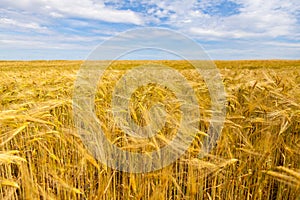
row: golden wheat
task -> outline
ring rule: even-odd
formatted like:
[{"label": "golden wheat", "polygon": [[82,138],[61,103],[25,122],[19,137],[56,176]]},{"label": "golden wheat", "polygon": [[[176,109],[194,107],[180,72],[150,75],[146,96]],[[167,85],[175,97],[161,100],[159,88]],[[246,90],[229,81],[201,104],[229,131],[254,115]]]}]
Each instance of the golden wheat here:
[{"label": "golden wheat", "polygon": [[[139,65],[154,62],[177,68],[187,79],[195,91],[200,105],[201,117],[199,125],[200,130],[188,151],[176,162],[160,170],[151,173],[131,174],[110,169],[93,158],[83,145],[74,126],[72,110],[72,98],[77,71],[82,63],[81,61],[66,61],[0,62],[0,199],[263,199],[299,199],[300,195],[300,61],[273,60],[269,61],[215,61],[221,73],[227,94],[227,115],[221,137],[216,147],[205,158],[198,158],[202,140],[206,135],[209,124],[210,110],[209,94],[202,79],[196,76],[192,69],[182,61],[117,61],[100,81],[95,101],[97,117],[102,121],[103,130],[112,143],[130,151],[148,152],[161,147],[167,144],[176,132],[176,122],[179,118],[176,100],[167,109],[171,116],[168,126],[153,139],[139,141],[129,137],[114,125],[113,117],[109,112],[111,93],[116,82],[126,70]],[[155,101],[160,101],[164,98],[173,98],[172,93],[154,85],[149,85],[135,93],[131,103],[132,118],[142,125],[147,123],[147,117],[143,112],[152,106],[148,98],[140,99],[151,92]]]}]

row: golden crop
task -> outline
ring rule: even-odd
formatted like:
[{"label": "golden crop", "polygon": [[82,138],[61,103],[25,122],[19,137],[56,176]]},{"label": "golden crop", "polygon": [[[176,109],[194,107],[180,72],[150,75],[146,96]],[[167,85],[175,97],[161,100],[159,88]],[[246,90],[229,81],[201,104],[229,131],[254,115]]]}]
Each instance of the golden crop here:
[{"label": "golden crop", "polygon": [[[210,110],[209,94],[202,77],[197,77],[191,68],[182,61],[155,61],[178,69],[186,78],[192,86],[199,102],[201,115],[199,122],[200,131],[185,155],[169,166],[151,173],[131,174],[110,169],[94,159],[81,142],[74,125],[72,109],[72,98],[76,76],[82,61],[42,61],[20,62],[0,61],[0,199],[206,199],[300,199],[300,61],[270,60],[267,61],[215,61],[221,73],[227,96],[227,114],[222,134],[215,148],[205,158],[198,158],[198,154],[201,149],[201,142],[206,133],[209,124]],[[95,101],[95,111],[99,119],[103,122],[101,126],[109,140],[116,145],[126,150],[146,153],[166,145],[176,132],[180,115],[178,102],[172,101],[165,107],[170,116],[162,131],[149,140],[137,140],[128,136],[115,126],[113,116],[109,113],[111,96],[115,82],[130,68],[153,61],[118,61],[110,68],[100,80]],[[172,92],[152,84],[141,88],[134,93],[130,104],[131,116],[139,125],[146,125],[148,119],[144,112],[151,107],[151,102],[162,102],[164,98],[176,99]]]}]

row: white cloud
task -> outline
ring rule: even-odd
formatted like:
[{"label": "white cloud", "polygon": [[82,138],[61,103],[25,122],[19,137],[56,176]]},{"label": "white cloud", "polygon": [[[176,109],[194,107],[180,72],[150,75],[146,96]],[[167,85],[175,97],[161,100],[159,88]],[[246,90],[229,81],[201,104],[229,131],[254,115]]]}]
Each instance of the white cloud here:
[{"label": "white cloud", "polygon": [[33,40],[31,35],[18,35],[0,34],[0,48],[13,49],[54,49],[77,50],[90,50],[94,48],[99,43],[108,38],[103,36],[93,36],[67,35],[62,35],[54,33],[51,35],[41,35],[35,36]]},{"label": "white cloud", "polygon": [[126,23],[139,25],[143,24],[141,17],[136,13],[130,10],[118,10],[105,7],[104,3],[99,1],[96,2],[91,0],[53,0],[49,1],[43,0],[44,1],[32,0],[21,0],[17,1],[3,0],[0,3],[0,7],[18,9],[32,13],[37,13],[45,15],[49,15],[53,17],[79,17],[89,19],[101,20],[103,21],[117,23]]},{"label": "white cloud", "polygon": [[64,14],[68,16],[75,17],[81,17],[91,19],[102,20],[107,22],[122,23],[130,23],[134,24],[141,25],[143,22],[138,15],[134,12],[130,10],[115,10],[108,8],[106,8],[103,4],[99,3],[97,3],[97,4],[92,1],[88,0],[82,1],[71,1],[69,0],[65,1],[55,0],[57,1],[52,1],[50,5],[52,5],[54,10],[58,10],[58,13]]},{"label": "white cloud", "polygon": [[[300,29],[300,7],[299,0],[271,0],[267,1],[259,0],[166,0],[131,0],[127,1],[111,0],[20,0],[16,1],[6,0],[0,0],[0,42],[3,48],[57,48],[70,50],[75,49],[91,49],[107,37],[132,27],[151,26],[168,27],[184,33],[196,40],[204,42],[215,42],[217,46],[209,46],[212,54],[221,55],[222,48],[228,50],[223,56],[236,55],[250,55],[254,56],[265,51],[272,57],[272,50],[275,55],[280,57],[280,53],[290,54],[294,57],[299,53]],[[219,6],[231,2],[233,6],[227,10]],[[242,41],[246,42],[234,46],[234,42]],[[220,43],[227,44],[221,47]],[[251,46],[254,42],[256,46]]]},{"label": "white cloud", "polygon": [[214,59],[299,59],[300,51],[299,45],[291,43],[285,42],[268,42],[256,41],[258,42],[252,41],[251,43],[243,42],[236,42],[232,41],[222,45],[204,45],[206,52]]},{"label": "white cloud", "polygon": [[[300,10],[297,0],[292,0],[284,2],[281,0],[272,0],[268,1],[258,0],[228,0],[228,1],[240,6],[236,8],[236,13],[229,16],[217,16],[204,12],[210,9],[215,9],[227,0],[201,0],[203,1],[189,0],[184,1],[178,0],[144,0],[140,1],[130,0],[127,6],[143,6],[144,11],[135,11],[127,9],[119,9],[126,4],[122,1],[108,1],[114,6],[105,6],[105,1],[83,0],[53,0],[49,1],[43,0],[21,0],[17,1],[3,0],[0,3],[2,7],[19,9],[28,12],[37,13],[44,16],[49,16],[53,18],[80,18],[97,20],[116,23],[125,23],[139,25],[150,24],[165,25],[178,30],[195,37],[212,37],[209,39],[222,39],[228,37],[232,38],[281,37],[298,38],[299,26],[299,19],[297,20]],[[41,28],[42,26],[35,22],[32,22],[27,25],[23,23],[24,28]]]},{"label": "white cloud", "polygon": [[228,17],[224,19],[224,25],[226,29],[241,30],[247,32],[256,34],[258,37],[265,36],[273,37],[286,36],[293,34],[294,30],[297,25],[297,21],[293,13],[289,12],[289,8],[291,8],[295,5],[291,4],[285,4],[281,1],[275,0],[271,1],[255,0],[237,0],[242,6],[239,14]]},{"label": "white cloud", "polygon": [[7,18],[0,18],[0,27],[10,27],[8,28],[16,27],[28,29],[33,29],[39,31],[43,31],[47,30],[47,28],[39,25],[40,24],[38,24],[34,22],[23,22],[17,21],[13,19]]},{"label": "white cloud", "polygon": [[268,41],[269,42],[265,42],[264,44],[273,46],[282,47],[297,48],[299,48],[300,50],[300,43],[296,43],[284,42]]},{"label": "white cloud", "polygon": [[[163,1],[159,0],[145,0],[141,2],[147,5],[148,9],[148,14],[147,18],[158,21],[162,24],[166,24],[171,27],[186,33],[195,37],[211,36],[211,39],[222,39],[226,37],[235,38],[252,38],[269,37],[274,38],[284,36],[282,37],[296,38],[296,36],[299,31],[299,16],[300,8],[298,0],[283,1],[281,0],[272,0],[268,1],[260,0],[204,0],[200,1],[192,0],[185,1],[173,0],[167,0]],[[222,16],[222,14],[215,15],[208,12],[212,10],[216,12],[220,9],[220,13],[224,8],[218,8],[222,3],[226,5],[226,2],[237,6],[236,10],[224,11],[225,12],[231,12],[230,16]]]}]

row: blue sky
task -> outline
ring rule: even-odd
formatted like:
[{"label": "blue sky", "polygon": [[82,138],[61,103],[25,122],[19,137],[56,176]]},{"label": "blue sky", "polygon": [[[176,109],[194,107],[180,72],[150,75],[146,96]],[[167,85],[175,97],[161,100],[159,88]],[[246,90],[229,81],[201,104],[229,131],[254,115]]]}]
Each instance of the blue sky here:
[{"label": "blue sky", "polygon": [[90,52],[102,42],[124,31],[135,28],[148,27],[158,27],[169,28],[182,33],[191,38],[201,45],[212,59],[300,59],[300,7],[299,0],[271,0],[267,1],[261,0],[188,0],[184,1],[174,0],[128,0],[124,1],[114,0],[20,0],[16,1],[8,0],[0,0],[0,60],[70,59],[86,59]]}]

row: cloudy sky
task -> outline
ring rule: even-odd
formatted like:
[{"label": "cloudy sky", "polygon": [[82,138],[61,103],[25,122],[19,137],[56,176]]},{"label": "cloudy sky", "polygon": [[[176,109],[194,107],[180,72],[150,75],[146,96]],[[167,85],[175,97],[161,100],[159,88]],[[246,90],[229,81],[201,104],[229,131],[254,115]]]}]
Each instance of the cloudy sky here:
[{"label": "cloudy sky", "polygon": [[135,28],[146,27],[158,27],[169,28],[180,32],[192,38],[202,46],[211,58],[216,59],[300,59],[300,5],[299,0],[183,0],[128,0],[124,1],[114,0],[22,0],[15,1],[11,0],[0,0],[0,60],[15,59],[19,60],[46,59],[85,59],[94,48],[105,40],[121,32]]}]

